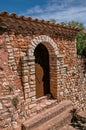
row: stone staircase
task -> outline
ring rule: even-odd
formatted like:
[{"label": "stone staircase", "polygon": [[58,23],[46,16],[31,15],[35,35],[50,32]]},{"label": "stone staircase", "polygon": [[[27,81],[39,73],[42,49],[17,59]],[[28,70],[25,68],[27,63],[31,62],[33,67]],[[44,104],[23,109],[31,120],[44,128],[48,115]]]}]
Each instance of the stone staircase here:
[{"label": "stone staircase", "polygon": [[[55,102],[57,101],[51,100],[52,101],[45,100],[44,102],[47,101],[47,102],[46,106],[45,103],[44,105],[42,100],[42,103],[40,101],[39,104],[42,104],[40,105],[39,105],[40,107],[38,108],[42,110],[39,110],[37,109],[38,110],[38,114],[37,114],[26,121],[22,124],[22,130],[59,130],[65,125],[70,123],[72,118],[72,116],[70,112],[73,109],[71,101],[66,101],[66,100],[59,103]],[[42,108],[41,106],[41,105],[43,104]],[[36,108],[34,109],[36,110]]]}]

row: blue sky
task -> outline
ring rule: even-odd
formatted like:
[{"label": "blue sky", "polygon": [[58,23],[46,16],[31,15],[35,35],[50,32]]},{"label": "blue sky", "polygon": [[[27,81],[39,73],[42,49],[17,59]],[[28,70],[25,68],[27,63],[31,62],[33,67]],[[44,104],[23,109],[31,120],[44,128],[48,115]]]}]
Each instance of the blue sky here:
[{"label": "blue sky", "polygon": [[30,17],[36,18],[48,20],[52,19],[56,19],[57,22],[68,22],[74,20],[78,21],[84,24],[85,28],[86,26],[86,0],[0,0],[0,11],[5,11],[3,10],[10,12],[8,13],[13,13],[13,12],[19,15],[32,16]]}]

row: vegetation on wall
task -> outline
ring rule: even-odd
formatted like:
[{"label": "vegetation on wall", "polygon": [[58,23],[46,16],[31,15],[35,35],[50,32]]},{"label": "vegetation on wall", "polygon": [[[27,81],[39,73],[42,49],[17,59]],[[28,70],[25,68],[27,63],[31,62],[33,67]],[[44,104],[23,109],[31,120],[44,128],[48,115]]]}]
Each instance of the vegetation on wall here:
[{"label": "vegetation on wall", "polygon": [[13,86],[8,86],[8,89],[11,93],[13,90]]},{"label": "vegetation on wall", "polygon": [[16,108],[19,102],[18,97],[17,96],[12,99],[12,103]]}]

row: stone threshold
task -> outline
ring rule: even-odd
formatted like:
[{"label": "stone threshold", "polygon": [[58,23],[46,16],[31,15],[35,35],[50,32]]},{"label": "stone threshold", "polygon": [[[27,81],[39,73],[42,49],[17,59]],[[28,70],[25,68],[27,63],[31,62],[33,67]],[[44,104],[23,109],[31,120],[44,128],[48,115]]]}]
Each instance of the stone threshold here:
[{"label": "stone threshold", "polygon": [[32,108],[32,112],[34,113],[36,113],[34,112],[39,113],[49,108],[50,108],[55,105],[58,104],[56,99],[50,99],[46,96],[43,96],[37,99],[36,100],[35,106]]}]

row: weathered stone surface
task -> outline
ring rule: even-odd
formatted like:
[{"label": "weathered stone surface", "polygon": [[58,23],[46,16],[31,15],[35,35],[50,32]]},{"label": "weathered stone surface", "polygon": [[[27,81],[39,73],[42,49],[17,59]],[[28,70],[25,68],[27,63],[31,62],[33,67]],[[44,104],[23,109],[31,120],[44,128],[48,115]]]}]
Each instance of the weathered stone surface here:
[{"label": "weathered stone surface", "polygon": [[0,110],[3,109],[2,103],[0,103]]},{"label": "weathered stone surface", "polygon": [[13,114],[12,121],[16,121],[18,117],[18,113],[16,112],[14,113]]},{"label": "weathered stone surface", "polygon": [[18,127],[17,122],[13,121],[12,124],[12,128],[14,129]]},{"label": "weathered stone surface", "polygon": [[29,93],[29,97],[31,97],[35,96],[36,92],[34,91],[33,91]]}]

